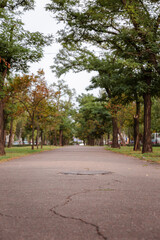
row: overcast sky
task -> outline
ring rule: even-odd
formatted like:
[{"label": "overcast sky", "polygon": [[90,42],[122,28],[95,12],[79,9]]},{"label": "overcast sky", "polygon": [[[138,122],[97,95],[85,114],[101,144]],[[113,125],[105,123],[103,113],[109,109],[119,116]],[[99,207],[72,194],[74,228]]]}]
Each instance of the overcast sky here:
[{"label": "overcast sky", "polygon": [[[55,35],[60,25],[57,25],[56,21],[53,17],[52,13],[50,12],[46,12],[44,8],[44,7],[49,0],[36,0],[36,7],[34,11],[30,11],[24,14],[23,19],[24,24],[25,22],[25,28],[30,31],[37,31],[42,32],[45,34],[53,33],[51,34]],[[58,79],[56,78],[55,74],[51,72],[50,66],[53,65],[53,59],[61,46],[56,43],[49,47],[44,48],[44,57],[40,62],[32,64],[31,68],[30,69],[30,73],[36,73],[38,69],[43,68],[44,70],[47,82],[50,84],[53,82],[57,82]],[[93,75],[92,73],[83,72],[75,74],[70,72],[65,75],[64,75],[59,79],[64,79],[69,86],[71,88],[75,88],[77,94],[86,93],[87,93],[85,89],[85,88],[89,86],[90,82],[89,82],[91,78]],[[87,92],[89,93],[93,93],[94,95],[98,95],[99,90],[96,89],[92,91]]]}]

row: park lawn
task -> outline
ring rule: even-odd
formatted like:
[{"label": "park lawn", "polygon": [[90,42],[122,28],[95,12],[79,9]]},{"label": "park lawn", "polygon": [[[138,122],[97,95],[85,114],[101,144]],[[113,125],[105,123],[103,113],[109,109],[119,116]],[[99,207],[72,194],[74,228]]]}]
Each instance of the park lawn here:
[{"label": "park lawn", "polygon": [[43,146],[42,150],[39,146],[39,149],[36,149],[36,145],[34,150],[31,149],[31,146],[25,146],[21,147],[15,146],[17,147],[7,148],[5,149],[6,153],[6,155],[2,156],[0,156],[0,162],[2,162],[17,158],[24,156],[26,156],[32,154],[38,153],[46,151],[49,151],[54,149],[58,147],[52,146]]},{"label": "park lawn", "polygon": [[122,154],[135,157],[140,159],[143,160],[149,161],[152,162],[160,163],[160,147],[153,147],[153,152],[151,153],[146,153],[142,154],[141,151],[133,151],[133,146],[121,146],[121,148],[119,149],[112,148],[107,146],[106,149],[107,150],[108,150]]}]

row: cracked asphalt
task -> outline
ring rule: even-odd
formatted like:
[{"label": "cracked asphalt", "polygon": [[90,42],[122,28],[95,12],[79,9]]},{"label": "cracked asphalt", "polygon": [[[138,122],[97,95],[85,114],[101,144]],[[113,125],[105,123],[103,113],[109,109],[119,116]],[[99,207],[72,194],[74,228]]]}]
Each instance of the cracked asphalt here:
[{"label": "cracked asphalt", "polygon": [[0,240],[160,240],[160,165],[148,163],[134,158],[106,151],[103,147],[70,146],[61,148],[55,150],[13,160],[0,164]]}]

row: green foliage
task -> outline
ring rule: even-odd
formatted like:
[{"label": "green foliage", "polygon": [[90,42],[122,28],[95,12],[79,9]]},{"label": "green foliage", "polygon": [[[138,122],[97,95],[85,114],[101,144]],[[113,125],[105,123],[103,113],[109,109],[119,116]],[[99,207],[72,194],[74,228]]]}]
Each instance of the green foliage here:
[{"label": "green foliage", "polygon": [[85,141],[87,141],[89,138],[94,139],[99,139],[107,132],[108,128],[110,128],[111,119],[109,114],[103,102],[96,102],[96,98],[89,94],[87,95],[83,94],[78,97],[79,106],[79,110],[77,114],[75,119],[76,125],[76,136],[81,139]]},{"label": "green foliage", "polygon": [[[63,22],[66,26],[63,30],[59,31],[59,40],[62,44],[63,48],[73,51],[73,49],[80,48],[82,52],[81,63],[83,58],[85,63],[81,69],[88,68],[90,67],[84,65],[87,63],[84,55],[85,51],[82,47],[85,43],[88,48],[91,46],[101,49],[106,50],[108,55],[112,54],[115,57],[122,61],[127,69],[129,76],[131,69],[134,74],[138,75],[139,80],[136,85],[138,90],[140,85],[141,92],[152,91],[152,95],[157,94],[160,84],[159,78],[160,68],[158,60],[160,56],[159,44],[160,36],[159,28],[160,20],[159,16],[160,12],[159,3],[154,1],[139,0],[133,1],[114,1],[108,0],[104,2],[99,0],[93,1],[86,1],[78,0],[73,3],[72,1],[62,1],[52,0],[48,6],[48,10],[53,11],[58,21]],[[62,53],[59,63],[64,63],[63,70],[57,68],[58,72],[62,74],[64,69],[75,68],[75,61],[71,61],[67,64],[64,56],[64,60],[62,56],[65,52]],[[148,76],[152,78],[150,85],[147,80]],[[71,53],[70,60],[73,60],[73,55]]]},{"label": "green foliage", "polygon": [[32,33],[24,29],[23,24],[21,20],[21,15],[23,11],[27,11],[34,8],[34,0],[28,0],[22,1],[18,0],[14,1],[10,0],[3,0],[0,5],[0,14],[1,12],[0,19],[0,59],[3,59],[3,61],[0,61],[0,73],[3,73],[6,68],[9,72],[9,69],[18,71],[21,70],[25,72],[29,69],[29,63],[36,62],[42,58],[43,54],[43,47],[51,44],[52,40],[52,36],[45,36],[41,33],[37,32]]},{"label": "green foliage", "polygon": [[[139,102],[140,97],[143,96],[144,102],[144,129],[143,152],[148,151],[152,151],[150,135],[150,122],[151,116],[150,112],[151,104],[151,96],[159,96],[160,92],[160,66],[159,62],[160,56],[160,50],[159,46],[160,38],[160,12],[159,1],[145,0],[123,0],[113,1],[109,0],[103,1],[99,0],[91,1],[78,0],[73,3],[72,1],[62,1],[52,0],[48,6],[48,10],[53,11],[58,21],[66,25],[62,30],[58,32],[59,36],[58,41],[62,44],[62,48],[72,52],[66,62],[66,53],[63,49],[58,56],[60,65],[56,69],[59,75],[62,74],[70,69],[94,71],[98,71],[98,76],[92,79],[92,87],[102,86],[110,97],[113,98],[117,95],[121,99],[123,95],[130,97],[125,99],[128,101],[134,100]],[[91,64],[90,57],[85,58],[86,48],[89,49],[99,50],[96,54],[98,61],[90,54],[91,58],[94,59],[94,64]],[[78,57],[74,58],[73,51],[83,52]],[[112,67],[110,59],[115,59],[115,60]],[[80,67],[76,63],[75,58],[80,63]],[[105,61],[106,68],[102,67]],[[98,68],[96,64],[98,62]]]},{"label": "green foliage", "polygon": [[[0,20],[0,57],[4,59],[9,65],[10,63],[10,69],[18,71],[21,70],[25,72],[27,71],[29,67],[29,63],[35,62],[42,58],[43,54],[43,47],[50,44],[51,42],[51,38],[50,36],[46,37],[42,34],[38,32],[32,33],[23,29],[23,24],[20,20],[14,19],[6,19]],[[0,67],[0,71],[2,72],[4,68],[4,63],[1,63]]]},{"label": "green foliage", "polygon": [[19,102],[23,104],[24,107],[28,113],[30,119],[33,119],[37,113],[38,111],[38,106],[39,108],[41,102],[46,99],[48,98],[48,90],[46,82],[44,76],[44,74],[43,69],[42,71],[38,71],[38,74],[36,75],[23,75],[22,77],[19,75],[15,77],[13,82],[12,85],[12,86],[14,90],[15,97]]},{"label": "green foliage", "polygon": [[4,112],[3,105],[4,107],[5,89],[4,85],[7,75],[12,71],[19,71],[28,72],[29,64],[38,61],[42,58],[43,54],[43,47],[51,44],[52,40],[52,36],[45,36],[38,32],[32,33],[25,30],[21,18],[23,11],[27,11],[34,8],[34,0],[2,0],[0,3],[0,99],[1,107],[0,111],[1,111],[0,119],[1,123],[0,130],[0,153],[4,154],[4,143],[3,139],[4,133],[4,127],[2,123],[4,121],[2,113]]},{"label": "green foliage", "polygon": [[5,9],[6,11],[6,9],[10,11],[16,10],[17,8],[22,7],[22,11],[30,10],[33,9],[35,0],[1,0],[0,7],[1,9]]},{"label": "green foliage", "polygon": [[[46,83],[43,70],[39,70],[37,74],[28,75],[24,74],[23,76],[19,75],[8,79],[5,87],[6,91],[5,106],[5,118],[6,123],[10,122],[11,118],[15,120],[15,124],[14,131],[17,140],[27,139],[30,142],[32,135],[34,139],[38,134],[44,135],[41,137],[45,138],[44,143],[46,144],[50,143],[54,143],[55,134],[57,138],[57,143],[59,142],[58,138],[62,129],[63,133],[63,138],[64,144],[68,144],[73,138],[74,132],[74,125],[72,116],[74,111],[73,106],[72,99],[75,93],[74,89],[69,89],[68,85],[62,80],[55,83],[48,87]],[[8,126],[5,127],[8,129]]]},{"label": "green foliage", "polygon": [[50,121],[51,128],[56,134],[56,136],[60,137],[60,131],[64,132],[63,133],[63,144],[66,144],[73,140],[74,131],[73,116],[74,112],[73,108],[74,104],[73,105],[72,100],[75,94],[75,89],[69,89],[68,85],[66,84],[64,80],[60,80],[56,83],[53,83],[50,87],[50,103],[49,101],[50,106],[54,106],[54,110],[55,110],[51,118],[50,117],[51,123]]}]

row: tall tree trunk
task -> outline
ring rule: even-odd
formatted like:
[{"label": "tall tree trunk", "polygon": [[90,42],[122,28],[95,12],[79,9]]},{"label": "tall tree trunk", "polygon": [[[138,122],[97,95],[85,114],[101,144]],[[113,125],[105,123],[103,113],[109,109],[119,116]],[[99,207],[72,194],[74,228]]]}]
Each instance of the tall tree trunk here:
[{"label": "tall tree trunk", "polygon": [[43,130],[41,128],[41,150],[43,147]]},{"label": "tall tree trunk", "polygon": [[37,127],[37,131],[36,144],[38,150],[39,142],[39,124]]},{"label": "tall tree trunk", "polygon": [[3,99],[0,99],[0,155],[5,155],[4,138],[4,104]]},{"label": "tall tree trunk", "polygon": [[151,134],[151,96],[149,92],[145,93],[143,97],[144,99],[144,127],[143,140],[143,144],[142,153],[152,152]]},{"label": "tall tree trunk", "polygon": [[92,138],[90,140],[90,145],[93,146],[95,145],[95,140],[96,139]]},{"label": "tall tree trunk", "polygon": [[34,117],[32,120],[32,150],[34,150],[34,127],[35,129],[34,122]]},{"label": "tall tree trunk", "polygon": [[22,127],[20,127],[19,132],[18,141],[20,145],[22,142]]},{"label": "tall tree trunk", "polygon": [[118,130],[118,134],[119,134],[122,145],[123,146],[125,146],[126,145],[121,132],[119,128]]},{"label": "tall tree trunk", "polygon": [[109,145],[110,141],[109,143],[110,139],[110,133],[108,131],[107,138],[107,145]]},{"label": "tall tree trunk", "polygon": [[57,146],[57,131],[55,129],[54,134],[54,145]]},{"label": "tall tree trunk", "polygon": [[63,146],[63,130],[61,128],[60,130],[59,143],[60,146]]},{"label": "tall tree trunk", "polygon": [[46,134],[44,133],[43,141],[43,145],[46,145]]},{"label": "tall tree trunk", "polygon": [[4,81],[7,74],[7,69],[6,66],[0,74],[0,155],[5,155],[5,148],[4,133],[4,101],[3,97],[4,93]]},{"label": "tall tree trunk", "polygon": [[[4,130],[4,143],[4,147],[6,147],[6,137],[7,133],[6,135],[6,130]],[[4,125],[4,129],[5,129],[5,123]]]},{"label": "tall tree trunk", "polygon": [[10,148],[12,146],[13,132],[13,121],[14,121],[13,117],[11,117],[10,128],[9,140],[8,144],[8,148]]},{"label": "tall tree trunk", "polygon": [[[116,115],[117,115],[117,111],[114,111],[114,116],[112,116],[112,130],[113,138],[111,147],[114,148],[118,148],[120,147],[118,143],[118,127]],[[107,93],[109,98],[111,99],[112,96],[111,95],[110,89],[108,88],[105,89]]]},{"label": "tall tree trunk", "polygon": [[96,145],[95,144],[95,139],[93,137],[89,136],[87,140],[87,145],[92,146]]},{"label": "tall tree trunk", "polygon": [[136,115],[134,115],[134,149],[132,150],[137,151],[141,150],[140,149],[140,144],[139,129],[139,124],[140,108],[140,102],[138,101],[136,101]]},{"label": "tall tree trunk", "polygon": [[116,117],[112,117],[112,121],[113,135],[112,148],[119,148],[118,139],[118,131],[117,118]]},{"label": "tall tree trunk", "polygon": [[3,120],[4,124],[3,125],[4,131],[3,136],[4,134],[4,147],[6,147],[6,137],[7,133],[6,132],[6,128],[8,117],[7,113],[6,115],[4,111],[3,110],[4,115],[3,116]]},{"label": "tall tree trunk", "polygon": [[130,130],[128,128],[128,143],[129,145],[131,141],[130,137],[131,139],[130,134]]},{"label": "tall tree trunk", "polygon": [[100,146],[104,146],[104,141],[103,134],[100,139]]}]

